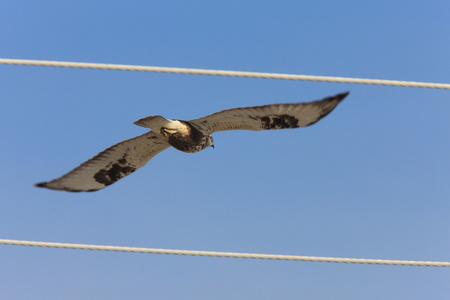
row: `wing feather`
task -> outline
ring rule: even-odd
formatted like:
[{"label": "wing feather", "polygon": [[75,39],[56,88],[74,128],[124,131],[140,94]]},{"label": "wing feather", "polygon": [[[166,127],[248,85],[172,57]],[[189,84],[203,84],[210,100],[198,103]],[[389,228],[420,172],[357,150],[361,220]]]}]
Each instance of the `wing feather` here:
[{"label": "wing feather", "polygon": [[188,121],[191,123],[203,128],[210,134],[214,132],[230,130],[251,130],[255,131],[277,129],[305,127],[314,124],[333,110],[350,92],[346,92],[334,96],[311,102],[299,103],[276,104],[259,106],[228,109],[200,118]]},{"label": "wing feather", "polygon": [[58,190],[64,190],[73,192],[88,191],[95,191],[103,188],[132,173],[143,166],[153,157],[162,151],[170,147],[170,145],[164,141],[154,132],[151,131],[142,135],[116,144],[101,152],[78,167],[61,177],[48,182],[37,183],[35,186]]}]

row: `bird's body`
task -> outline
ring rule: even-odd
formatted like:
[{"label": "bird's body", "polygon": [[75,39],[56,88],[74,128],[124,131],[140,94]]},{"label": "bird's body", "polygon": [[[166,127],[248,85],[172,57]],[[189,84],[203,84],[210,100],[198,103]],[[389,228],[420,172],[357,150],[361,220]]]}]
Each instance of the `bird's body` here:
[{"label": "bird's body", "polygon": [[189,153],[194,153],[202,150],[209,146],[213,146],[212,141],[212,137],[206,132],[205,127],[199,125],[194,122],[188,121],[166,119],[160,116],[150,116],[134,122],[134,124],[152,129],[153,132],[159,132],[164,141],[178,150]]},{"label": "bird's body", "polygon": [[40,183],[34,186],[75,192],[84,191],[93,191],[101,189],[132,173],[139,168],[143,166],[155,155],[171,146],[183,152],[192,153],[198,152],[210,146],[214,147],[211,133],[228,130],[250,130],[255,131],[304,127],[314,124],[333,110],[348,94],[347,92],[317,101],[302,103],[278,104],[228,109],[200,118],[187,121],[166,119],[160,116],[151,116],[139,120],[133,123],[152,130],[140,136],[119,143],[108,148],[65,175],[52,181]]}]

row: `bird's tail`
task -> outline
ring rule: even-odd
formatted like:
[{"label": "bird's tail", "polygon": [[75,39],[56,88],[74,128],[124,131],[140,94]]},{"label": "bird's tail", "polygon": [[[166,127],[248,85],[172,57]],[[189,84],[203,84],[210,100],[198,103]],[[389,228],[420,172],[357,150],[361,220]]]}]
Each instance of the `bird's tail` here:
[{"label": "bird's tail", "polygon": [[159,132],[159,130],[163,127],[168,127],[172,123],[171,120],[167,120],[161,116],[157,115],[155,116],[149,116],[138,120],[134,122],[134,124],[142,127],[149,128],[153,131],[155,132]]}]

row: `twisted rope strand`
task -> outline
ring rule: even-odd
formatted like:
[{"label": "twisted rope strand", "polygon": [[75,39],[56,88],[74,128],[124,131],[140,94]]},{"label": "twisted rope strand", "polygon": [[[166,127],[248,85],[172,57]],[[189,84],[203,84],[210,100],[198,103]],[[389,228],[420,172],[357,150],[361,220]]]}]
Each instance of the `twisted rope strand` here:
[{"label": "twisted rope strand", "polygon": [[0,244],[42,247],[91,250],[105,251],[128,252],[140,253],[163,254],[174,255],[197,256],[222,257],[235,258],[260,259],[298,261],[323,262],[343,263],[366,264],[389,265],[416,266],[450,267],[450,262],[415,261],[397,260],[367,259],[345,258],[324,257],[304,256],[288,255],[266,254],[241,253],[229,252],[202,251],[147,248],[114,246],[92,245],[80,244],[58,243],[48,242],[26,241],[18,240],[0,239]]},{"label": "twisted rope strand", "polygon": [[311,81],[330,82],[377,85],[398,86],[409,87],[443,89],[450,89],[450,84],[442,83],[433,83],[387,80],[338,77],[286,74],[270,73],[250,72],[234,71],[216,70],[166,67],[144,66],[131,65],[113,64],[88,63],[56,61],[34,60],[12,59],[4,59],[0,58],[0,64],[19,65],[42,66],[78,68],[114,70],[132,71],[153,72],[168,73],[191,74],[201,75],[224,76],[258,78],[275,79],[294,80]]}]

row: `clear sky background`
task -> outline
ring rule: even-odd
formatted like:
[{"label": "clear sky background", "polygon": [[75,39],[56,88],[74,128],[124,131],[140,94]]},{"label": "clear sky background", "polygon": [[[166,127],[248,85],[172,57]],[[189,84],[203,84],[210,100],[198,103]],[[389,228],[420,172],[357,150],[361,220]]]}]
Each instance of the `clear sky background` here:
[{"label": "clear sky background", "polygon": [[[0,238],[56,242],[177,249],[362,258],[450,261],[450,95],[448,90],[149,73],[0,65],[1,190],[0,213]],[[4,1],[0,2],[0,58],[35,59],[215,69],[450,83],[450,1],[57,1]],[[441,268],[387,266],[254,260],[66,250],[0,245],[0,299],[447,299],[450,294],[450,269]],[[71,193],[33,188],[34,183],[56,178],[113,144],[146,132],[132,122],[146,116],[159,114],[168,118],[191,119],[232,107],[315,100],[349,90],[352,94],[323,120],[309,128],[263,132],[238,131],[214,133],[215,147],[192,155],[170,149],[158,155],[145,167],[108,188],[94,193]]]}]

